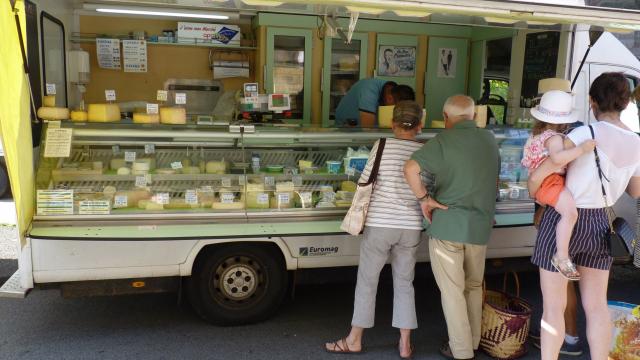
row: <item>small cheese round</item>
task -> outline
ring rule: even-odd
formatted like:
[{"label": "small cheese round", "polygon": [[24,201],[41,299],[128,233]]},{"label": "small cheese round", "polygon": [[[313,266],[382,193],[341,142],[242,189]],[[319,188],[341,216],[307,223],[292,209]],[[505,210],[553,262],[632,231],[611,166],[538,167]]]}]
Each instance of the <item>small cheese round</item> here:
[{"label": "small cheese round", "polygon": [[182,107],[163,107],[159,109],[160,115],[160,122],[163,124],[186,124],[186,109]]},{"label": "small cheese round", "polygon": [[45,120],[64,120],[69,119],[69,112],[68,108],[50,107],[42,107],[38,109],[37,114],[38,117]]},{"label": "small cheese round", "polygon": [[158,124],[160,121],[160,116],[161,115],[157,114],[137,113],[133,113],[133,121],[134,123],[143,124]]},{"label": "small cheese round", "polygon": [[56,107],[56,96],[54,95],[48,95],[43,97],[43,106],[46,107]]},{"label": "small cheese round", "polygon": [[71,110],[70,116],[71,120],[75,122],[86,122],[88,118],[88,114],[86,111],[74,110],[72,112]]},{"label": "small cheese round", "polygon": [[117,175],[129,175],[131,174],[131,170],[127,167],[119,167],[117,171]]}]

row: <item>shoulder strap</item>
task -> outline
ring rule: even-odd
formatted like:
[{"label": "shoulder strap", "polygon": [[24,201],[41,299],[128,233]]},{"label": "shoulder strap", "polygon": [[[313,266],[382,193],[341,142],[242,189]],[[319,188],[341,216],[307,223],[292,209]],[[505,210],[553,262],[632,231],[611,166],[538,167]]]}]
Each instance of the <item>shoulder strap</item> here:
[{"label": "shoulder strap", "polygon": [[380,165],[383,152],[386,142],[386,138],[381,138],[379,141],[375,159],[374,162],[368,181],[364,184],[363,183],[364,186],[369,185],[373,183],[377,180],[377,177]]},{"label": "shoulder strap", "polygon": [[[606,196],[606,192],[603,179],[603,172],[601,168],[600,161],[598,153],[597,148],[594,148],[595,161],[596,163],[598,174],[600,180],[601,186],[601,191],[604,198],[605,199],[605,206],[609,206],[606,203],[607,201]],[[592,125],[589,125],[589,129],[591,134],[592,139],[595,140],[595,136],[594,131]]]}]

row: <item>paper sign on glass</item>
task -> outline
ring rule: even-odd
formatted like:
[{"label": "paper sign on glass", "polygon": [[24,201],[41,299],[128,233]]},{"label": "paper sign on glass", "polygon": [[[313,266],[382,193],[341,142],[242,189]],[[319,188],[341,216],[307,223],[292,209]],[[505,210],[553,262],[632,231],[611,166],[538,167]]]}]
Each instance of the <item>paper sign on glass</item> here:
[{"label": "paper sign on glass", "polygon": [[72,129],[52,128],[47,129],[45,146],[44,157],[51,158],[58,158],[62,157],[65,158],[70,156],[71,149],[72,133]]}]

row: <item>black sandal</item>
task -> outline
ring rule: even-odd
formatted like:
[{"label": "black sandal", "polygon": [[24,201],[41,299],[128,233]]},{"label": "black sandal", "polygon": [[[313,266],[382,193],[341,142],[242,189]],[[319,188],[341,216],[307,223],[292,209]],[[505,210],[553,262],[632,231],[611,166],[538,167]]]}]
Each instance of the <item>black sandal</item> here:
[{"label": "black sandal", "polygon": [[332,343],[334,348],[330,349],[325,346],[327,345],[324,346],[325,350],[329,353],[336,354],[346,354],[355,355],[362,354],[364,350],[354,351],[350,350],[346,341],[346,337],[342,339]]}]

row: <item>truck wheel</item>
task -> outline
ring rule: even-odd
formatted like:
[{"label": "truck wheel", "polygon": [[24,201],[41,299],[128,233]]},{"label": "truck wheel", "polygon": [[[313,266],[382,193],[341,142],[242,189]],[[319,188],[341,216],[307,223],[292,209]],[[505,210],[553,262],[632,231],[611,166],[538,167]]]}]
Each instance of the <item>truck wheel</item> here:
[{"label": "truck wheel", "polygon": [[9,181],[7,172],[5,167],[1,164],[0,165],[0,198],[1,198],[5,197],[8,193],[10,188],[9,185]]},{"label": "truck wheel", "polygon": [[192,306],[197,313],[205,320],[216,325],[239,325],[253,323],[267,319],[277,310],[284,298],[287,286],[287,273],[279,252],[256,244],[235,244],[226,246],[217,247],[207,251],[195,265],[187,288]]}]

